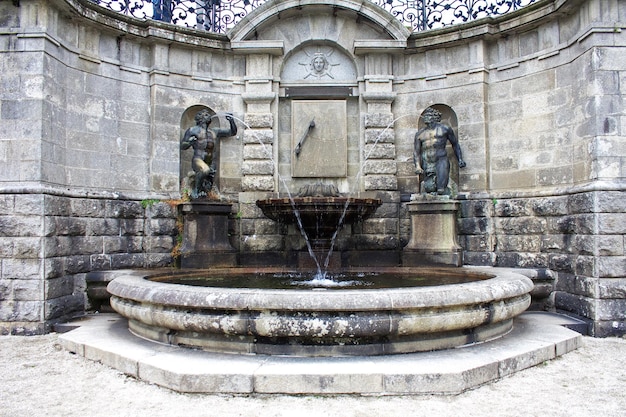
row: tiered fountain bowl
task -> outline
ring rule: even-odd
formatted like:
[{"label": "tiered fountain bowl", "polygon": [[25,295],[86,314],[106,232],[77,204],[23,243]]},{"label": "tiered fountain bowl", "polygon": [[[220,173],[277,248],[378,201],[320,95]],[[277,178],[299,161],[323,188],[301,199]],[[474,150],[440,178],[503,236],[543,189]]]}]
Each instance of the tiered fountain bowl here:
[{"label": "tiered fountain bowl", "polygon": [[299,216],[301,224],[313,247],[325,248],[330,246],[330,241],[338,229],[345,225],[361,221],[373,214],[382,203],[381,199],[369,198],[335,197],[325,197],[305,196],[307,197],[277,198],[258,200],[256,203],[266,217],[284,224],[298,224],[298,216]]}]

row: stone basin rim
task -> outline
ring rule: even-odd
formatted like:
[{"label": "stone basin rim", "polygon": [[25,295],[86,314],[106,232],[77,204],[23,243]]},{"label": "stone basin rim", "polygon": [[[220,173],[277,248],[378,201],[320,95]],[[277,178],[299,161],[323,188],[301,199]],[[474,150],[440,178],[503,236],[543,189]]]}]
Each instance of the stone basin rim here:
[{"label": "stone basin rim", "polygon": [[[406,272],[466,273],[482,275],[484,279],[467,283],[449,284],[436,286],[372,289],[338,289],[317,291],[309,289],[260,289],[192,286],[151,281],[149,278],[161,277],[169,275],[186,276],[199,275],[205,272],[218,273],[239,272],[238,268],[220,268],[208,270],[181,270],[174,272],[140,272],[120,275],[108,284],[107,290],[114,296],[138,302],[144,302],[186,308],[247,310],[282,309],[294,311],[318,311],[322,310],[339,311],[365,311],[386,309],[415,308],[438,308],[490,302],[522,296],[532,290],[533,284],[529,278],[508,268],[475,267],[463,268],[375,268],[376,272]],[[255,271],[268,273],[293,272],[282,269],[255,269]],[[349,269],[345,272],[358,272],[366,269]]]}]

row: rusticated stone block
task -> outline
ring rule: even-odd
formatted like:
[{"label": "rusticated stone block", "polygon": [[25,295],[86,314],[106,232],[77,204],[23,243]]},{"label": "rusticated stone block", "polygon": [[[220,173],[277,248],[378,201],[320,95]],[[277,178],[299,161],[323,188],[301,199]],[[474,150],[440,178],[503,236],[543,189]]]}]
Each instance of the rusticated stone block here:
[{"label": "rusticated stone block", "polygon": [[395,137],[393,129],[378,129],[370,128],[365,130],[365,141],[367,144],[386,143],[390,144],[395,142]]},{"label": "rusticated stone block", "polygon": [[132,268],[140,268],[144,267],[145,258],[145,254],[111,254],[111,268],[115,269]]},{"label": "rusticated stone block", "polygon": [[548,219],[548,230],[560,233],[573,234],[595,234],[596,220],[596,216],[593,214],[577,214],[552,218]]},{"label": "rusticated stone block", "polygon": [[[43,315],[42,306],[40,301],[26,301],[13,300],[1,303],[0,304],[0,322],[12,322],[16,321],[25,322],[35,322],[41,320]],[[11,332],[11,334],[28,334],[28,332],[21,332]],[[3,332],[3,334],[9,334],[4,332]]]},{"label": "rusticated stone block", "polygon": [[14,204],[14,208],[13,215],[32,215],[36,213],[40,213],[43,211],[44,201],[43,195],[39,194],[19,194],[15,196]]},{"label": "rusticated stone block", "polygon": [[245,118],[245,122],[248,127],[253,129],[256,128],[271,128],[273,125],[273,114],[269,113],[246,113]]},{"label": "rusticated stone block", "polygon": [[83,311],[84,309],[86,299],[86,295],[82,293],[77,293],[58,298],[50,299],[45,302],[45,320],[51,320],[66,317],[70,317],[74,313]]},{"label": "rusticated stone block", "polygon": [[[155,235],[160,235],[175,236],[178,232],[177,226],[176,219],[168,218],[163,218],[159,219],[152,219],[146,222],[147,224],[146,231],[145,229],[146,234]],[[142,230],[141,228],[136,230]]]},{"label": "rusticated stone block", "polygon": [[464,264],[468,265],[483,266],[496,266],[496,254],[491,252],[480,252],[464,251],[463,256],[463,260]]},{"label": "rusticated stone block", "polygon": [[530,207],[530,201],[526,200],[498,200],[495,206],[495,215],[502,217],[511,217],[528,216],[532,214],[532,211]]},{"label": "rusticated stone block", "polygon": [[459,227],[459,233],[463,235],[480,235],[488,233],[492,229],[491,224],[492,220],[486,217],[479,217],[475,218],[471,217],[472,218],[465,218],[459,219],[458,223]]},{"label": "rusticated stone block", "polygon": [[145,237],[137,236],[111,236],[103,238],[104,246],[104,250],[106,254],[119,253],[126,253],[141,252],[144,242]]},{"label": "rusticated stone block", "polygon": [[497,252],[495,266],[504,267],[521,268],[545,268],[549,267],[549,258],[548,254],[530,253],[508,252]]},{"label": "rusticated stone block", "polygon": [[511,234],[527,235],[532,234],[542,234],[546,232],[546,220],[541,218],[531,217],[512,217],[508,218],[496,218],[495,221],[496,229],[501,231],[502,233]]},{"label": "rusticated stone block", "polygon": [[[399,204],[392,202],[383,202],[376,210],[371,217],[374,218],[399,218]],[[384,193],[378,193],[376,198],[380,198],[385,201]]]},{"label": "rusticated stone block", "polygon": [[42,218],[37,216],[19,216],[0,216],[0,236],[5,236],[9,237],[18,236],[39,236],[42,232]]},{"label": "rusticated stone block", "polygon": [[397,170],[395,160],[367,160],[364,165],[363,172],[365,175],[372,174],[384,174],[391,175],[395,174]]},{"label": "rusticated stone block", "polygon": [[[146,251],[151,252],[161,252],[167,254],[171,251],[174,245],[174,236],[148,236],[143,239],[143,247]],[[136,238],[133,240],[139,241],[140,239]]]},{"label": "rusticated stone block", "polygon": [[599,234],[626,234],[626,213],[600,213],[597,215],[598,229]]},{"label": "rusticated stone block", "polygon": [[106,204],[106,210],[105,214],[107,217],[118,218],[128,218],[132,219],[136,218],[140,218],[144,215],[144,210],[140,202],[134,201],[114,201],[108,200]]},{"label": "rusticated stone block", "polygon": [[362,228],[362,233],[369,234],[396,234],[398,227],[398,220],[390,218],[370,218],[363,221]]},{"label": "rusticated stone block", "polygon": [[462,247],[467,251],[476,252],[485,251],[489,251],[493,250],[492,246],[492,242],[493,238],[491,236],[484,234],[486,235],[472,235],[460,236],[459,240]]},{"label": "rusticated stone block", "polygon": [[65,296],[70,295],[74,292],[75,288],[75,283],[73,275],[65,275],[60,277],[53,279],[46,280],[45,293],[45,298],[50,299],[57,298]]},{"label": "rusticated stone block", "polygon": [[607,191],[602,193],[601,198],[598,199],[598,209],[600,212],[615,213],[622,213],[626,212],[626,206],[624,203],[626,196],[624,191]]},{"label": "rusticated stone block", "polygon": [[284,249],[284,245],[282,236],[278,235],[254,235],[250,236],[246,236],[242,239],[241,246],[242,250],[251,252],[274,251],[279,251]]},{"label": "rusticated stone block", "polygon": [[242,180],[242,187],[243,191],[274,191],[274,179],[272,175],[246,175]]},{"label": "rusticated stone block", "polygon": [[364,177],[365,190],[397,190],[397,177],[390,175],[368,175]]},{"label": "rusticated stone block", "polygon": [[[107,270],[112,268],[111,259],[111,255],[107,254],[97,254],[95,255],[91,255],[89,261],[90,267],[90,271],[96,271]],[[88,270],[83,272],[89,272]]]},{"label": "rusticated stone block", "polygon": [[273,158],[271,146],[255,143],[246,144],[243,148],[243,156],[244,160],[265,160]]},{"label": "rusticated stone block", "polygon": [[466,200],[461,202],[461,216],[465,218],[478,217],[485,217],[493,215],[494,207],[493,201],[489,200]]},{"label": "rusticated stone block", "polygon": [[563,215],[568,214],[567,199],[566,197],[553,197],[549,198],[544,198],[534,199],[531,203],[532,209],[535,215],[540,216],[559,216]]},{"label": "rusticated stone block", "polygon": [[40,278],[41,272],[41,264],[38,258],[26,259],[16,259],[10,258],[2,260],[2,275],[3,279],[31,279],[36,280]]},{"label": "rusticated stone block", "polygon": [[626,299],[626,278],[602,278],[598,280],[598,297],[603,298]]},{"label": "rusticated stone block", "polygon": [[364,122],[366,128],[388,128],[393,127],[393,114],[389,113],[369,113],[365,115]]},{"label": "rusticated stone block", "polygon": [[355,245],[357,249],[364,250],[372,249],[373,250],[393,250],[398,249],[400,245],[398,240],[396,236],[388,235],[380,235],[365,234],[361,235],[355,236]]},{"label": "rusticated stone block", "polygon": [[[36,258],[39,256],[41,247],[41,239],[38,237],[15,237],[10,239],[11,243],[8,247],[11,248],[11,254],[7,257],[16,258]],[[4,248],[0,250],[0,256],[4,256],[3,253]],[[3,246],[2,238],[0,238],[0,246]]]},{"label": "rusticated stone block", "polygon": [[264,144],[268,145],[274,143],[274,134],[273,130],[269,129],[251,129],[244,131],[243,138],[244,144]]},{"label": "rusticated stone block", "polygon": [[102,216],[105,211],[105,207],[106,203],[102,200],[90,199],[72,199],[70,203],[71,209],[71,216],[80,217],[98,217]]},{"label": "rusticated stone block", "polygon": [[548,267],[553,270],[559,272],[571,273],[572,274],[576,272],[576,256],[572,255],[562,254],[550,254],[549,263]]},{"label": "rusticated stone block", "polygon": [[365,145],[364,153],[365,159],[394,159],[396,155],[396,146],[391,143],[381,143],[373,144],[369,143]]},{"label": "rusticated stone block", "polygon": [[568,212],[573,214],[580,213],[593,213],[595,210],[595,200],[594,193],[582,193],[568,196]]},{"label": "rusticated stone block", "polygon": [[242,174],[247,176],[250,175],[256,176],[265,175],[271,176],[274,172],[274,165],[272,161],[262,160],[253,160],[251,161],[245,161],[242,165]]},{"label": "rusticated stone block", "polygon": [[498,235],[496,238],[496,244],[499,251],[512,252],[539,252],[541,245],[541,237],[537,235],[531,236],[507,235]]},{"label": "rusticated stone block", "polygon": [[64,263],[65,273],[70,274],[70,275],[75,274],[87,272],[92,269],[90,255],[75,255],[71,256],[67,256]]},{"label": "rusticated stone block", "polygon": [[[19,279],[13,280],[12,287],[12,296],[14,300],[25,301],[36,301],[41,300],[41,295],[44,291],[44,287],[49,290],[48,284],[44,286],[44,282],[41,280],[26,279],[26,280]],[[72,289],[73,291],[73,284]]]},{"label": "rusticated stone block", "polygon": [[598,258],[597,263],[598,275],[601,277],[606,277],[615,278],[626,277],[626,256],[607,256]]},{"label": "rusticated stone block", "polygon": [[177,213],[176,210],[177,210],[175,205],[169,204],[166,202],[161,202],[149,205],[145,209],[146,216],[150,218],[176,218]]}]

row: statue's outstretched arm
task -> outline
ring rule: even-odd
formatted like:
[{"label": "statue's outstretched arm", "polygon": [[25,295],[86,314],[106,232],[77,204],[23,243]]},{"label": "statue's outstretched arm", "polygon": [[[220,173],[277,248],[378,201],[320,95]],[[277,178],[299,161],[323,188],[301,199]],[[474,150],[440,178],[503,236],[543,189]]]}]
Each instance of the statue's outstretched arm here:
[{"label": "statue's outstretched arm", "polygon": [[413,160],[415,166],[415,170],[416,174],[421,174],[423,173],[423,169],[421,165],[421,149],[422,145],[419,136],[422,131],[423,130],[419,130],[415,135],[414,141],[414,145]]},{"label": "statue's outstretched arm", "polygon": [[459,167],[463,167],[467,166],[463,159],[462,153],[458,140],[451,127],[450,129],[449,127],[447,137],[448,135],[448,139],[452,145],[453,149],[458,161],[459,165]]},{"label": "statue's outstretched arm", "polygon": [[216,128],[215,133],[217,137],[227,137],[234,136],[236,135],[238,130],[236,124],[232,115],[228,114],[224,117],[229,121],[230,127],[229,125],[229,129],[217,129]]}]

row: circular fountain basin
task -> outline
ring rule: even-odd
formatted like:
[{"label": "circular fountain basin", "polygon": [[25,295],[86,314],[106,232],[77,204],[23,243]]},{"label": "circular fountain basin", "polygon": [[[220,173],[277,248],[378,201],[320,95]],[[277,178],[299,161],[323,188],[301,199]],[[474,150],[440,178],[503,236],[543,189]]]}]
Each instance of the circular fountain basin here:
[{"label": "circular fountain basin", "polygon": [[[390,272],[404,276],[408,280],[426,277],[454,284],[373,288],[367,285],[349,289],[320,287],[275,289],[225,285],[209,286],[187,285],[184,280],[199,278],[199,271],[162,274],[119,276],[108,285],[113,309],[129,320],[129,329],[138,336],[159,342],[203,349],[216,352],[310,356],[360,355],[376,355],[425,351],[462,346],[498,338],[512,330],[513,318],[526,310],[530,303],[531,280],[511,270],[492,268],[386,268],[378,272]],[[229,282],[227,278],[253,272],[232,268],[208,270],[214,281]],[[359,280],[365,271],[350,270]],[[265,269],[264,274],[280,273],[284,271]],[[180,283],[162,282],[173,279]]]}]

